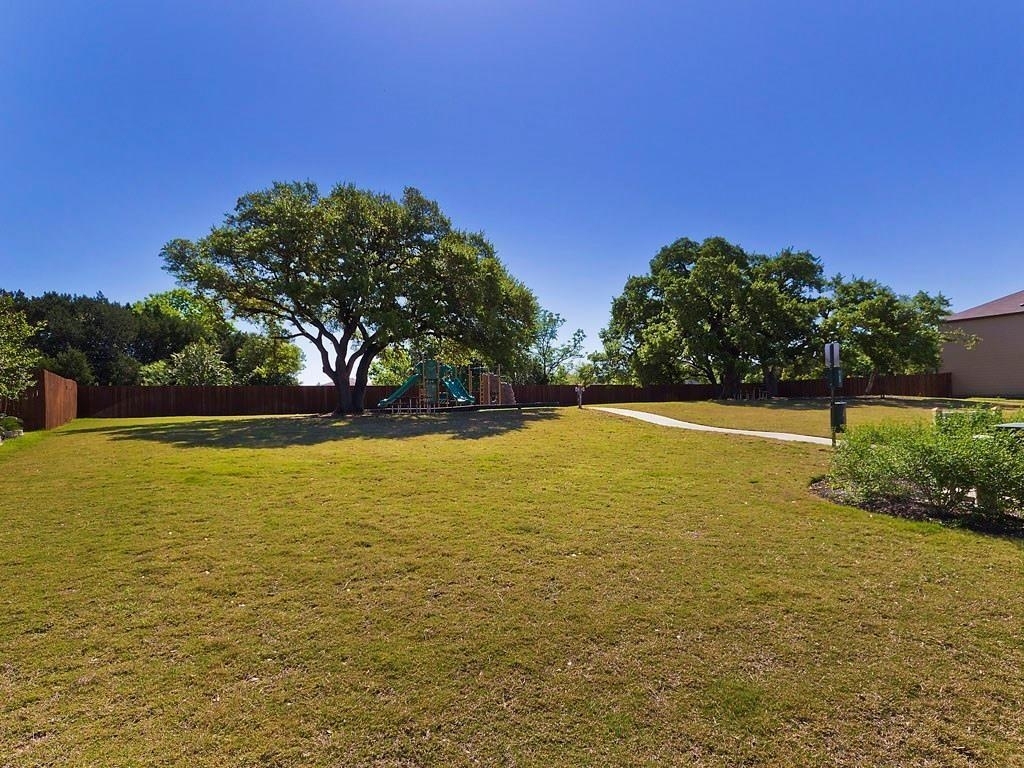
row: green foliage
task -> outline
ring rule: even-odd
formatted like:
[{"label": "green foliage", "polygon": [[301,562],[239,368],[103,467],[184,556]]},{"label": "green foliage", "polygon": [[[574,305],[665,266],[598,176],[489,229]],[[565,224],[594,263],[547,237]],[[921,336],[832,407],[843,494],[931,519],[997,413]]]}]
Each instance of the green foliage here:
[{"label": "green foliage", "polygon": [[130,306],[108,301],[102,294],[92,297],[49,292],[35,298],[13,293],[11,298],[37,325],[30,343],[42,353],[42,364],[54,372],[83,384],[156,384],[164,381],[172,356],[197,341],[216,347],[234,372],[235,379],[249,383],[294,383],[301,366],[301,351],[291,343],[274,338],[280,332],[272,327],[264,335],[240,331],[229,321],[221,304],[182,288],[154,294]]},{"label": "green foliage", "polygon": [[173,377],[169,360],[158,360],[144,365],[139,368],[139,378],[138,383],[145,386],[164,386],[173,384]]},{"label": "green foliage", "polygon": [[845,279],[840,275],[831,281],[832,298],[829,313],[823,325],[824,334],[830,339],[839,340],[843,346],[842,357],[843,366],[849,375],[912,373],[932,372],[938,369],[941,359],[942,335],[939,324],[949,313],[949,300],[941,294],[933,297],[921,291],[913,296],[899,296],[890,288],[876,281],[859,278]]},{"label": "green foliage", "polygon": [[606,330],[602,330],[600,334],[604,348],[588,354],[587,359],[587,365],[591,366],[593,371],[593,382],[603,384],[632,384],[637,383],[631,373],[629,362],[618,340],[609,336]]},{"label": "green foliage", "polygon": [[613,301],[610,325],[601,333],[608,361],[624,361],[632,377],[642,384],[679,382],[694,378],[721,385],[724,396],[734,396],[742,379],[758,370],[768,385],[810,357],[818,339],[817,321],[823,310],[820,292],[824,285],[821,264],[809,253],[786,250],[773,257],[751,254],[721,238],[710,238],[700,243],[683,238],[662,249],[651,262],[650,275],[629,278],[622,294]]},{"label": "green foliage", "polygon": [[572,362],[580,358],[585,335],[581,329],[577,329],[566,343],[558,344],[559,331],[566,321],[559,314],[540,308],[536,315],[534,336],[529,349],[529,354],[522,373],[518,378],[525,383],[547,384],[565,382],[569,377],[568,370]]},{"label": "green foliage", "polygon": [[384,386],[400,386],[412,372],[413,360],[408,348],[404,345],[393,345],[382,351],[374,360],[370,370],[369,377],[374,384]]},{"label": "green foliage", "polygon": [[537,303],[531,292],[507,273],[484,236],[454,229],[437,204],[410,187],[400,200],[347,185],[336,186],[328,196],[322,198],[315,183],[281,184],[243,196],[223,224],[200,241],[174,240],[162,250],[167,269],[183,283],[231,307],[239,317],[291,326],[318,349],[324,370],[338,385],[338,412],[361,411],[371,363],[388,346],[414,340],[438,339],[483,352],[498,361],[511,359],[530,343]]},{"label": "green foliage", "polygon": [[[138,335],[138,320],[131,307],[110,301],[100,293],[92,297],[48,292],[40,296],[30,298],[16,293],[14,298],[32,322],[41,325],[31,340],[33,345],[50,362],[61,359],[61,354],[75,350],[86,358],[91,381],[79,383],[132,383],[131,378],[135,370],[133,345]],[[74,362],[69,356],[65,360],[65,371],[83,373],[86,369],[75,356]]]},{"label": "green foliage", "polygon": [[82,385],[93,385],[97,383],[92,367],[88,358],[82,350],[75,348],[68,348],[59,352],[53,357],[44,357],[41,362],[42,367],[65,378],[73,380]]},{"label": "green foliage", "polygon": [[237,383],[255,385],[298,385],[298,376],[303,366],[303,353],[297,346],[283,339],[257,334],[250,333],[244,335],[244,340],[235,355],[234,368]]},{"label": "green foliage", "polygon": [[195,342],[185,347],[182,351],[172,355],[169,367],[171,382],[177,385],[226,385],[232,383],[232,372],[221,357],[218,348],[205,342]]},{"label": "green foliage", "polygon": [[23,429],[23,420],[17,417],[0,414],[0,432],[6,432],[19,430]]},{"label": "green foliage", "polygon": [[37,365],[39,356],[29,343],[31,336],[41,328],[29,322],[24,312],[18,310],[11,295],[0,295],[0,397],[17,398],[33,383],[33,368]]},{"label": "green foliage", "polygon": [[574,383],[585,386],[589,386],[597,382],[598,370],[594,363],[588,362],[577,366],[573,372]]},{"label": "green foliage", "polygon": [[139,332],[133,344],[134,356],[143,364],[169,359],[171,355],[184,349],[188,344],[199,341],[215,344],[224,350],[230,337],[237,332],[227,319],[222,307],[207,299],[183,288],[177,288],[166,292],[152,294],[132,305],[139,327]]},{"label": "green foliage", "polygon": [[1024,511],[1024,447],[1019,436],[992,429],[1005,418],[1000,410],[973,409],[947,414],[935,424],[900,425],[890,424],[855,427],[845,435],[835,454],[830,476],[832,483],[866,502],[920,502],[941,514],[974,513],[991,516]]},{"label": "green foliage", "polygon": [[210,342],[221,339],[234,330],[226,316],[224,307],[209,298],[183,288],[176,288],[164,292],[152,294],[133,305],[133,310],[140,315],[151,315],[174,319],[183,323],[189,330],[190,341],[204,339]]}]

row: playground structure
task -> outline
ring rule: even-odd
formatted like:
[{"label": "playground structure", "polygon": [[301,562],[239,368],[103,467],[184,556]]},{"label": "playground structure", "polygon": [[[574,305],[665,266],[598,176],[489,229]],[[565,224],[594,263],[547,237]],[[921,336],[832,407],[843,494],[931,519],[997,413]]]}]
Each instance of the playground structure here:
[{"label": "playground structure", "polygon": [[394,412],[428,412],[441,408],[470,407],[516,405],[515,395],[511,385],[501,380],[500,375],[476,369],[474,386],[474,368],[470,366],[465,369],[466,378],[464,383],[455,367],[429,359],[417,363],[413,368],[410,376],[390,395],[378,402],[377,407]]},{"label": "playground structure", "polygon": [[486,405],[513,405],[517,404],[514,391],[510,383],[502,381],[499,374],[483,372],[478,374],[479,388],[479,402]]}]

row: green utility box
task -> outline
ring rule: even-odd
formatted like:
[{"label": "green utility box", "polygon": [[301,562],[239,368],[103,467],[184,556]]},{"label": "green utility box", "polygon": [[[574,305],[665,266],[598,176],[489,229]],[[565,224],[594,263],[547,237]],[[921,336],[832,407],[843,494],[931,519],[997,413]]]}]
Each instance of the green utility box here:
[{"label": "green utility box", "polygon": [[836,432],[841,432],[845,431],[847,420],[847,403],[844,401],[836,401],[831,406],[831,429]]}]

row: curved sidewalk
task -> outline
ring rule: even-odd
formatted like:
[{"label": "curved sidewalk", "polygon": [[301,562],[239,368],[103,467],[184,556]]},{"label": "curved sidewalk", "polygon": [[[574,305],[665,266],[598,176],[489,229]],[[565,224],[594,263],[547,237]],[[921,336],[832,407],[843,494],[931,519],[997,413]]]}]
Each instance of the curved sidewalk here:
[{"label": "curved sidewalk", "polygon": [[626,409],[598,406],[588,406],[588,410],[597,410],[613,414],[637,419],[654,424],[662,426],[700,431],[740,435],[785,441],[809,443],[819,445],[832,446],[831,438],[777,432],[757,431],[708,426],[674,419],[656,414]]}]

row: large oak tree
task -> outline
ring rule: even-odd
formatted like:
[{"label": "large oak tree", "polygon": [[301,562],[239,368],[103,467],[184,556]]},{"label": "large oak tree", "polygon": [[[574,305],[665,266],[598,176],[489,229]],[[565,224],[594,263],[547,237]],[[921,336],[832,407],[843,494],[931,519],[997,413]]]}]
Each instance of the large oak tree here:
[{"label": "large oak tree", "polygon": [[228,304],[238,316],[264,322],[277,322],[295,329],[292,338],[306,337],[320,353],[323,371],[337,384],[337,413],[361,413],[371,362],[390,345],[423,338],[445,339],[468,348],[484,351],[493,360],[511,359],[530,343],[537,306],[533,293],[509,275],[484,236],[454,228],[437,204],[409,187],[400,200],[347,185],[339,185],[323,197],[314,183],[275,183],[271,188],[244,195],[223,224],[198,241],[173,240],[162,249],[166,268],[184,284]]},{"label": "large oak tree", "polygon": [[817,337],[817,322],[824,308],[819,294],[824,284],[820,263],[810,253],[785,250],[774,256],[751,254],[718,236],[699,243],[684,237],[661,249],[651,261],[649,274],[629,278],[621,295],[613,300],[610,324],[602,333],[607,359],[628,368],[639,383],[671,383],[695,378],[720,386],[722,397],[735,397],[744,378],[759,370],[768,391],[773,394],[779,377],[809,355]]}]

